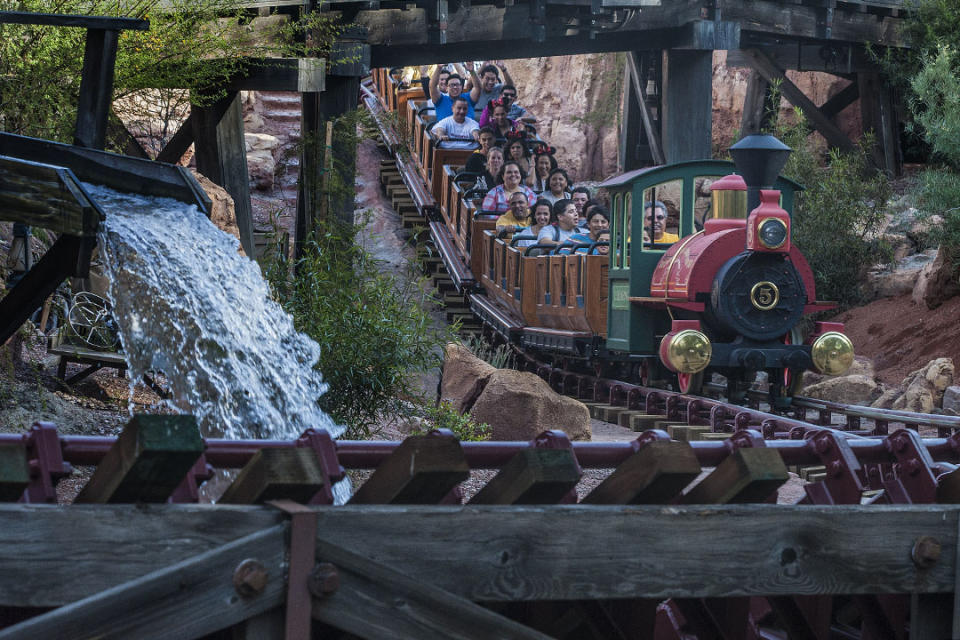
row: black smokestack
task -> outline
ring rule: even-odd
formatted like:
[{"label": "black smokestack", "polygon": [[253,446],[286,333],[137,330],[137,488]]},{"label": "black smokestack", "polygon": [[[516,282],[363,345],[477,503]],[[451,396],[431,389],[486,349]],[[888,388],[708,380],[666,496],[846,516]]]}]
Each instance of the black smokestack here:
[{"label": "black smokestack", "polygon": [[777,178],[791,153],[792,149],[770,134],[753,134],[744,137],[735,144],[730,147],[729,151],[739,172],[747,184],[747,215],[760,204],[760,189],[772,189]]}]

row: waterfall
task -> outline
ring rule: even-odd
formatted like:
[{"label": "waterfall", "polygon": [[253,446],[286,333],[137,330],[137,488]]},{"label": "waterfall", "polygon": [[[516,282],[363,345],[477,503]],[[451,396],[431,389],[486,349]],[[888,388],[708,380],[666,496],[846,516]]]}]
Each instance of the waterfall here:
[{"label": "waterfall", "polygon": [[168,378],[176,410],[195,415],[204,437],[293,439],[308,427],[325,429],[335,438],[343,432],[317,405],[317,399],[327,388],[315,366],[321,352],[317,343],[295,330],[292,318],[272,298],[256,262],[238,254],[238,240],[216,228],[196,207],[175,200],[122,193],[86,183],[86,189],[107,214],[100,237],[100,246],[110,284],[109,295],[128,365],[131,388],[147,372],[162,371]]}]

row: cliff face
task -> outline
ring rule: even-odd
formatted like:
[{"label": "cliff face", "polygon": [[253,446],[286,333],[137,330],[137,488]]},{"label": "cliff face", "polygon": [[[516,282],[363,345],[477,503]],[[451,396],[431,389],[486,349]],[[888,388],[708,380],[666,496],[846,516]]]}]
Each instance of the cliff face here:
[{"label": "cliff face", "polygon": [[[506,60],[507,67],[518,87],[520,102],[539,118],[538,133],[557,149],[557,159],[575,181],[600,180],[617,172],[619,142],[620,108],[624,59],[622,54],[599,54]],[[749,70],[726,66],[726,51],[716,51],[713,58],[713,128],[712,137],[714,154],[721,154],[733,143],[739,130]],[[825,73],[788,71],[787,76],[816,104],[822,104],[845,87],[850,81]],[[855,102],[836,117],[841,130],[855,140],[861,133],[859,103]],[[784,99],[781,103],[781,117],[793,119],[793,106]]]}]

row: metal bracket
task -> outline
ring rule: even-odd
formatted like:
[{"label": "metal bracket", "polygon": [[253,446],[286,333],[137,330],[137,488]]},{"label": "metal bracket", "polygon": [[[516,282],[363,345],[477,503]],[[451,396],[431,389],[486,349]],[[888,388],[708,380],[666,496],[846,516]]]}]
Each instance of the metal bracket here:
[{"label": "metal bracket", "polygon": [[30,477],[30,481],[19,502],[26,503],[57,503],[56,484],[61,478],[70,475],[74,469],[69,463],[64,462],[56,425],[48,422],[36,422],[23,437],[26,443]]},{"label": "metal bracket", "polygon": [[327,431],[310,428],[304,431],[302,435],[295,441],[295,446],[313,448],[327,481],[322,489],[310,500],[309,504],[325,504],[330,505],[334,504],[334,498],[331,486],[345,477],[345,469],[339,463],[336,451],[336,444]]},{"label": "metal bracket", "polygon": [[806,444],[821,460],[826,469],[826,478],[820,482],[809,484],[804,487],[809,503],[820,505],[849,504],[859,504],[865,487],[860,479],[864,471],[846,439],[831,431],[826,430],[812,433]]},{"label": "metal bracket", "polygon": [[284,640],[309,640],[311,636],[311,595],[309,584],[315,569],[316,560],[317,512],[301,504],[288,500],[276,500],[265,503],[283,512],[290,517],[290,532],[288,560],[287,591]]},{"label": "metal bracket", "polygon": [[897,460],[893,478],[884,480],[883,484],[888,501],[895,504],[926,504],[935,502],[937,484],[934,470],[935,462],[917,432],[906,429],[899,429],[884,440],[884,446]]}]

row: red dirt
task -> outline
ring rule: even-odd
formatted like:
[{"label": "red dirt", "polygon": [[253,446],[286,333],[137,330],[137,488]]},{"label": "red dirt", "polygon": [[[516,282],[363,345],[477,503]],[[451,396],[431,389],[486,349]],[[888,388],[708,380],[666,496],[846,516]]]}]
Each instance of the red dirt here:
[{"label": "red dirt", "polygon": [[858,355],[866,356],[874,362],[877,378],[886,384],[899,385],[908,374],[922,367],[935,358],[951,357],[955,364],[960,364],[960,336],[957,331],[960,318],[960,296],[949,300],[937,309],[932,310],[913,304],[912,297],[908,294],[900,297],[880,299],[866,306],[850,310],[838,316],[835,320],[846,323],[846,332],[853,342]]}]

